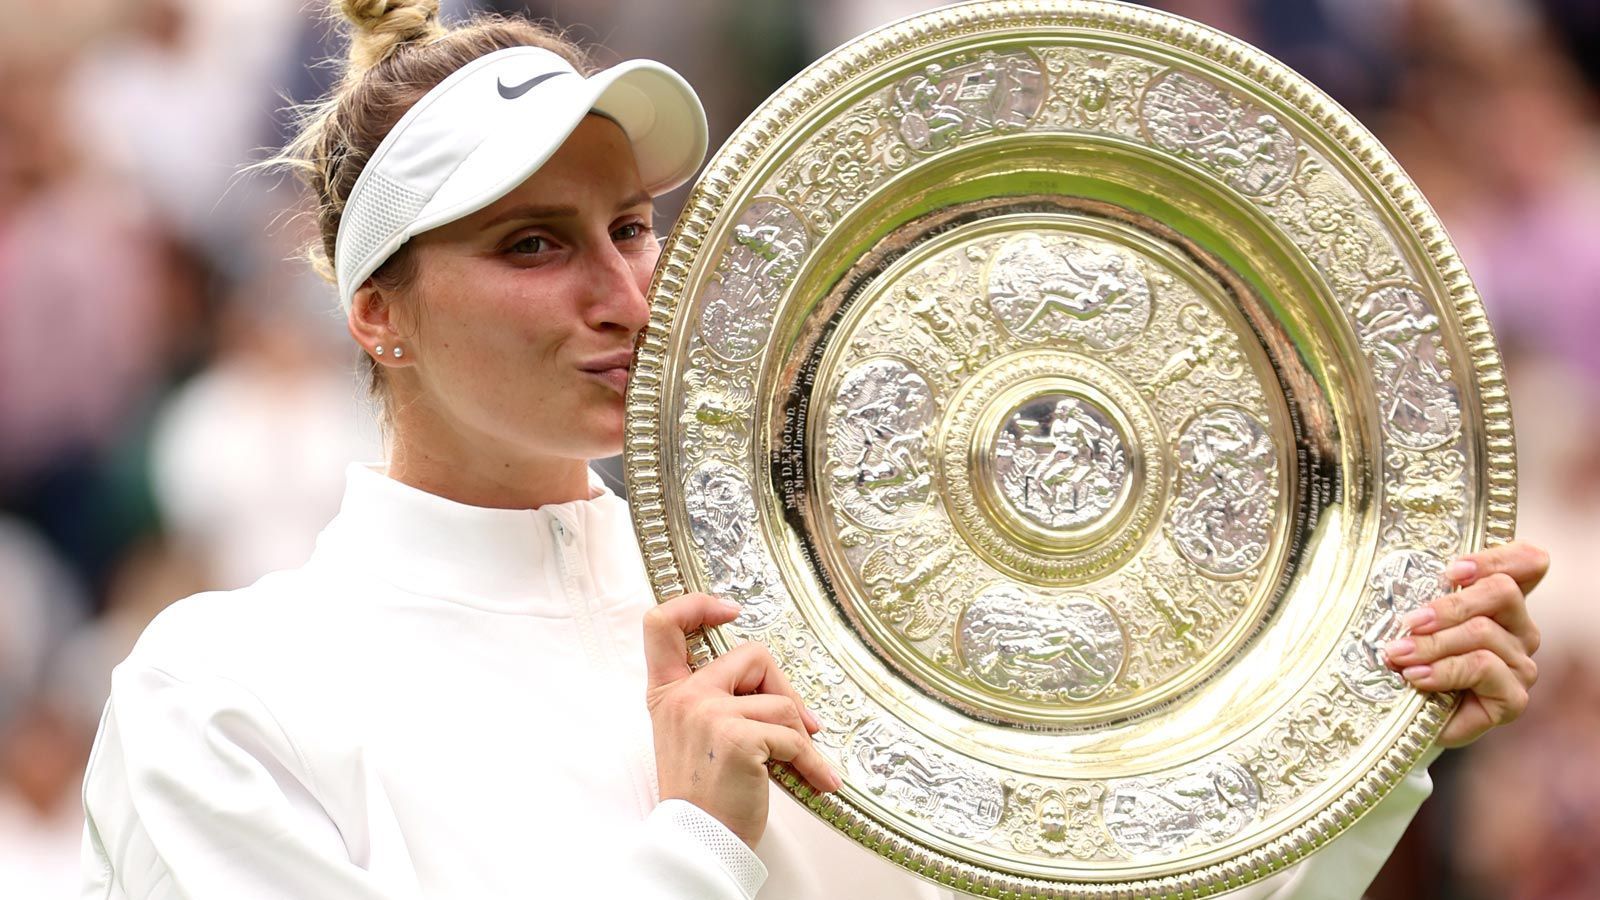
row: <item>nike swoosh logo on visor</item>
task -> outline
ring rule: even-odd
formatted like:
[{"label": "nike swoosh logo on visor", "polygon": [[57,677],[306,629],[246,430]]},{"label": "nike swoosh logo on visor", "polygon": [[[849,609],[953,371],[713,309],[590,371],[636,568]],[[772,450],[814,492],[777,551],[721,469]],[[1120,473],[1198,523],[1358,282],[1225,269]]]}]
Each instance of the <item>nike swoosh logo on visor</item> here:
[{"label": "nike swoosh logo on visor", "polygon": [[500,96],[508,100],[514,100],[544,81],[559,75],[568,74],[560,70],[536,76],[518,85],[508,86],[497,79],[497,88]]}]

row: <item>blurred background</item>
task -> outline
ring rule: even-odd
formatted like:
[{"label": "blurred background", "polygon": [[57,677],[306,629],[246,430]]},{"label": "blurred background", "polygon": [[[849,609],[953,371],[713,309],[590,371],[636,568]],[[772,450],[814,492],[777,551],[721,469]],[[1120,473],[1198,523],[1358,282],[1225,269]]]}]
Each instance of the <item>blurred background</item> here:
[{"label": "blurred background", "polygon": [[[114,666],[161,607],[196,590],[237,587],[304,559],[319,528],[336,512],[346,460],[380,458],[382,449],[333,292],[294,257],[307,236],[294,184],[239,173],[285,140],[285,100],[315,99],[332,77],[318,61],[343,51],[312,3],[299,0],[0,0],[0,398],[0,898],[76,897],[81,775]],[[1268,50],[1330,92],[1386,142],[1441,214],[1485,298],[1508,362],[1520,453],[1520,534],[1550,549],[1556,563],[1532,603],[1546,636],[1536,700],[1523,720],[1434,765],[1438,788],[1369,894],[1375,898],[1600,898],[1600,622],[1581,568],[1600,553],[1600,1],[1582,0],[1177,0],[1156,5],[1215,26]],[[603,48],[600,60],[649,55],[678,68],[703,93],[716,145],[772,90],[824,51],[871,27],[936,4],[904,0],[578,0],[521,3],[445,1],[448,18],[482,7],[548,18]],[[682,201],[682,191],[661,203],[663,232]]]}]

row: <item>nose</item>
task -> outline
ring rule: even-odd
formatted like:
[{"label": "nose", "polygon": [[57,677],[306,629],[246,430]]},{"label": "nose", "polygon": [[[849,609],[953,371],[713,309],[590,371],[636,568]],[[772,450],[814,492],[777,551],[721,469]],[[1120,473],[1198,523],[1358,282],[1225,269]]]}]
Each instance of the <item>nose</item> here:
[{"label": "nose", "polygon": [[594,249],[589,270],[589,301],[584,312],[587,323],[595,330],[623,329],[630,337],[643,329],[648,321],[649,309],[645,296],[651,279],[657,253],[624,252],[609,240]]}]

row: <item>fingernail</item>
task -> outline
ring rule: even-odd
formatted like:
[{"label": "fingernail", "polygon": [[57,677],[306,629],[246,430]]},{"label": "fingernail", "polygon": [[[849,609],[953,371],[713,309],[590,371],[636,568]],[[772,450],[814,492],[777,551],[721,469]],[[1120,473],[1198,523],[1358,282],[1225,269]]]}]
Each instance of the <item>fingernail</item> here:
[{"label": "fingernail", "polygon": [[1410,666],[1403,670],[1402,675],[1407,681],[1414,682],[1424,679],[1431,675],[1432,670],[1430,666],[1426,665]]},{"label": "fingernail", "polygon": [[1477,574],[1478,566],[1475,560],[1468,558],[1458,558],[1450,563],[1445,570],[1445,574],[1448,580],[1454,584],[1461,585],[1471,580]]},{"label": "fingernail", "polygon": [[843,780],[836,770],[830,767],[830,773],[832,776],[832,790],[837,790],[843,787]]},{"label": "fingernail", "polygon": [[1386,653],[1391,659],[1408,655],[1415,650],[1415,643],[1411,639],[1405,638],[1389,641],[1386,647]]},{"label": "fingernail", "polygon": [[802,706],[801,713],[804,720],[809,729],[813,732],[820,731],[820,722],[810,710]]},{"label": "fingernail", "polygon": [[721,603],[725,609],[737,615],[742,612],[742,606],[736,602],[726,599],[721,599]]},{"label": "fingernail", "polygon": [[1426,606],[1408,613],[1402,620],[1403,625],[1408,629],[1413,630],[1433,624],[1436,619],[1436,612],[1432,607]]}]

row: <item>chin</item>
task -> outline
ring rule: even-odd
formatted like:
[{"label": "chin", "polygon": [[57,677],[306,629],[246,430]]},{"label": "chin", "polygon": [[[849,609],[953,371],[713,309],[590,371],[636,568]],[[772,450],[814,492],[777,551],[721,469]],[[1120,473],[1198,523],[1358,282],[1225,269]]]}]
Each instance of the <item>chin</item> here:
[{"label": "chin", "polygon": [[583,436],[581,457],[590,460],[601,459],[621,455],[624,448],[624,422],[620,413],[615,422],[591,430]]}]

